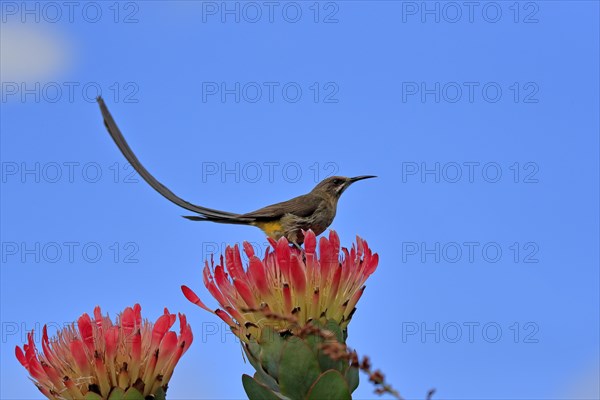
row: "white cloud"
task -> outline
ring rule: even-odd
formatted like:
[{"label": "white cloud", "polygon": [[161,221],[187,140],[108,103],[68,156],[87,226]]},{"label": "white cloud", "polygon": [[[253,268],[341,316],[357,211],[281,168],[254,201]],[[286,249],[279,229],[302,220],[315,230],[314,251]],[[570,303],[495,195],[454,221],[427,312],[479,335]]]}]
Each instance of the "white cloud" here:
[{"label": "white cloud", "polygon": [[70,59],[68,47],[63,37],[49,27],[29,24],[0,24],[0,81],[5,82],[29,82],[46,81],[54,78],[68,67]]}]

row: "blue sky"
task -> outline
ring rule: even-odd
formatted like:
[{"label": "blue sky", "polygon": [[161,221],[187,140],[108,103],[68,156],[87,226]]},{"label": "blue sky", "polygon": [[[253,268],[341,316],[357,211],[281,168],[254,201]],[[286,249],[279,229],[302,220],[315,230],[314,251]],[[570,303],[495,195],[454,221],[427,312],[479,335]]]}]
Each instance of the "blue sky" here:
[{"label": "blue sky", "polygon": [[[599,118],[599,8],[597,2],[427,2],[305,2],[244,3],[140,1],[74,4],[4,2],[2,6],[1,213],[1,399],[40,398],[12,353],[31,328],[63,325],[99,305],[112,315],[138,301],[149,319],[156,319],[164,307],[187,314],[197,339],[175,370],[169,399],[244,398],[240,376],[253,370],[242,359],[240,347],[216,318],[186,302],[178,287],[186,283],[214,306],[200,280],[203,260],[229,243],[251,241],[263,252],[265,240],[260,230],[249,227],[194,223],[179,217],[186,212],[169,203],[133,174],[104,129],[94,97],[100,90],[135,153],[156,177],[187,200],[210,207],[243,213],[306,192],[327,175],[379,175],[378,179],[358,183],[343,194],[333,226],[347,247],[358,233],[380,256],[380,266],[369,282],[349,330],[349,344],[369,357],[406,398],[422,399],[430,388],[437,388],[437,399],[518,399],[599,398]],[[372,388],[364,378],[354,398],[373,398]]]}]

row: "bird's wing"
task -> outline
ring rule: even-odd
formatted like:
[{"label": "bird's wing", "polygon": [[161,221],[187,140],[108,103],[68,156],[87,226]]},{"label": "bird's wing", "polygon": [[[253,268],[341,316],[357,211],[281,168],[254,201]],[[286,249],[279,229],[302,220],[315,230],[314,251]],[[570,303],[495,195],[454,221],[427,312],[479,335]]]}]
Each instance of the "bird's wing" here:
[{"label": "bird's wing", "polygon": [[97,100],[100,107],[106,128],[114,141],[127,160],[148,184],[166,198],[175,204],[183,208],[206,216],[219,218],[238,217],[238,214],[207,208],[190,203],[177,196],[170,190],[151,175],[145,167],[139,161],[129,146],[113,118],[102,98],[98,96]]},{"label": "bird's wing", "polygon": [[308,195],[302,195],[295,198],[282,202],[270,205],[254,211],[240,215],[241,218],[252,218],[260,220],[278,219],[289,213],[299,217],[307,217],[313,214],[316,210],[321,202],[317,199],[313,198]]}]

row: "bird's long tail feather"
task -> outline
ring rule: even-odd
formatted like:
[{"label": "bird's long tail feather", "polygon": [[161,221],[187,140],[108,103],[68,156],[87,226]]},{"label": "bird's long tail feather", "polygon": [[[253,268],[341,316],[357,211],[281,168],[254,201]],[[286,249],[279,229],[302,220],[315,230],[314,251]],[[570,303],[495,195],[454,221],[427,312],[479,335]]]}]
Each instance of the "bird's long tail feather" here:
[{"label": "bird's long tail feather", "polygon": [[220,223],[227,224],[241,224],[246,225],[253,224],[253,220],[246,218],[229,217],[223,218],[215,217],[204,215],[198,215],[188,216],[184,215],[182,217],[192,221],[204,221]]},{"label": "bird's long tail feather", "polygon": [[185,217],[194,220],[211,220],[215,222],[230,223],[239,223],[250,222],[250,220],[239,218],[239,214],[232,213],[200,206],[190,203],[176,195],[169,189],[152,176],[146,168],[142,165],[129,146],[113,118],[102,98],[98,96],[97,100],[100,107],[106,128],[114,141],[127,160],[147,183],[164,197],[175,204],[183,208],[202,215],[195,217]]}]

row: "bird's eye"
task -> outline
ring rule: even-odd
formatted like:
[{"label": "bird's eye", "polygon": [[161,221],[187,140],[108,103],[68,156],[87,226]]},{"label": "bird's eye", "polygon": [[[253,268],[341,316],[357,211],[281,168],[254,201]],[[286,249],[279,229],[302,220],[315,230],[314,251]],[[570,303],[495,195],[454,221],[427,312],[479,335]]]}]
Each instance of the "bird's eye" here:
[{"label": "bird's eye", "polygon": [[338,185],[342,183],[342,180],[340,179],[334,179],[333,182],[335,185]]}]

